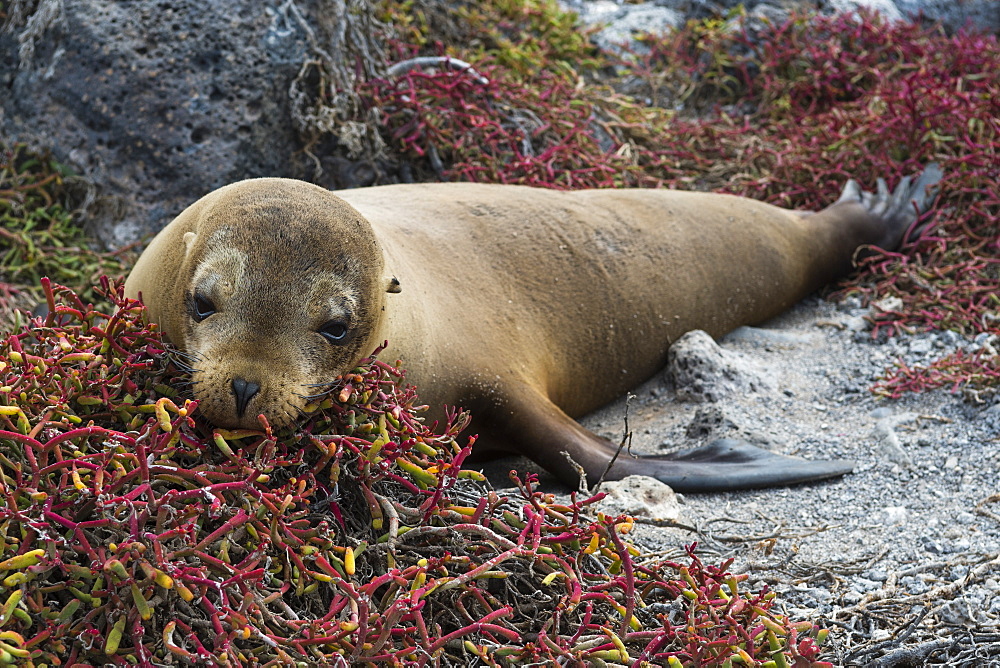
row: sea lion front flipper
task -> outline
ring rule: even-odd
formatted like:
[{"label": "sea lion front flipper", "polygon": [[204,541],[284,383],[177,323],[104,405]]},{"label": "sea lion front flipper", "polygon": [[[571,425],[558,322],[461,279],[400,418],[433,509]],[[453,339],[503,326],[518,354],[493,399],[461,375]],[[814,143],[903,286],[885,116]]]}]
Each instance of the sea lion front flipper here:
[{"label": "sea lion front flipper", "polygon": [[692,492],[733,490],[780,486],[815,481],[843,475],[852,472],[856,463],[846,460],[808,460],[797,457],[783,455],[759,448],[742,441],[731,439],[720,439],[706,445],[665,456],[642,457],[637,461],[639,465],[647,467],[655,461],[670,461],[676,469],[676,474],[666,467],[654,476],[677,491]]},{"label": "sea lion front flipper", "polygon": [[[533,387],[520,387],[517,392],[507,392],[508,402],[497,414],[487,416],[491,429],[483,435],[489,440],[478,443],[494,453],[513,452],[530,458],[574,488],[578,486],[579,472],[567,458],[566,454],[586,472],[588,485],[594,485],[602,476],[609,481],[633,475],[643,475],[656,478],[680,492],[709,492],[780,486],[819,480],[846,474],[853,470],[855,463],[843,460],[813,461],[782,455],[758,448],[741,441],[722,439],[705,446],[668,455],[635,456],[626,451],[620,453],[609,471],[608,464],[616,455],[618,446],[586,430]],[[473,409],[474,420],[484,412]]]}]

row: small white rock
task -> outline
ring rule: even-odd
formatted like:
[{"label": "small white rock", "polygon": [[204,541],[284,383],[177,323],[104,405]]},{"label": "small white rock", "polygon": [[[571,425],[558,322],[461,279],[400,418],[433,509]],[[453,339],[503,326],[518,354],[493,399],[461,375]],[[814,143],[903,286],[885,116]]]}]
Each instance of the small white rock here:
[{"label": "small white rock", "polygon": [[906,521],[908,511],[905,506],[887,506],[880,511],[884,516],[887,523],[892,524],[900,524]]},{"label": "small white rock", "polygon": [[618,480],[603,483],[600,490],[608,494],[605,498],[592,506],[595,510],[610,515],[626,514],[635,517],[677,521],[681,515],[679,504],[674,491],[666,484],[651,477],[637,475]]}]

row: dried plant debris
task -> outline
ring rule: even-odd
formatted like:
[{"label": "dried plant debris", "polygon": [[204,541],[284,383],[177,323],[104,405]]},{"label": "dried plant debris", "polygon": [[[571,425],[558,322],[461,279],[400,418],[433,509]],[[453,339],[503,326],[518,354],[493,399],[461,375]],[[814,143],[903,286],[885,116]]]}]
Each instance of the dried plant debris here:
[{"label": "dried plant debris", "polygon": [[[753,576],[755,581],[773,581],[786,603],[794,607],[800,598],[815,604],[810,598],[819,592],[829,598],[828,612],[819,616],[820,623],[832,629],[830,649],[834,666],[894,667],[934,665],[959,666],[991,666],[1000,664],[1000,630],[995,609],[987,610],[989,599],[995,594],[997,574],[1000,570],[1000,557],[969,554],[954,555],[950,558],[894,569],[875,566],[885,555],[881,554],[863,562],[845,563],[836,560],[821,564],[798,563],[791,569],[777,554]],[[860,594],[856,582],[863,582],[870,590]]]},{"label": "dried plant debris", "polygon": [[295,429],[274,432],[262,417],[260,431],[214,430],[196,421],[197,403],[183,398],[184,376],[142,307],[104,279],[101,288],[117,309],[111,315],[94,310],[66,288],[44,285],[50,315],[2,341],[0,357],[0,574],[6,593],[0,609],[0,665],[138,664],[217,665],[511,665],[574,661],[597,665],[731,666],[742,665],[830,666],[819,658],[826,632],[808,621],[794,623],[776,611],[773,593],[752,592],[723,565],[706,565],[690,547],[684,563],[647,558],[622,537],[633,526],[631,517],[589,516],[586,508],[604,495],[562,503],[534,489],[534,477],[512,478],[519,493],[502,497],[462,464],[474,440],[458,441],[468,416],[452,412],[444,424],[425,425],[414,390],[400,383],[403,372],[372,357],[314,405],[309,418]]}]

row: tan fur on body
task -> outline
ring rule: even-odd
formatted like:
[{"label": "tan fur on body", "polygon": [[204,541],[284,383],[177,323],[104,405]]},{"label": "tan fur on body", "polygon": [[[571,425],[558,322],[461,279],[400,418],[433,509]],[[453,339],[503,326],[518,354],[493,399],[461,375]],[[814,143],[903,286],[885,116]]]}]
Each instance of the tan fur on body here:
[{"label": "tan fur on body", "polygon": [[[892,244],[884,224],[857,201],[841,202],[809,217],[734,196],[655,190],[606,190],[563,192],[502,185],[432,184],[387,186],[332,193],[299,181],[260,178],[231,185],[200,199],[159,234],[137,264],[126,285],[130,297],[141,293],[150,313],[173,342],[193,355],[195,394],[205,415],[218,426],[254,428],[261,412],[274,424],[289,423],[318,387],[351,368],[383,340],[389,341],[386,357],[401,359],[423,400],[439,411],[443,403],[472,409],[481,452],[515,451],[529,456],[570,482],[576,475],[560,453],[565,449],[596,479],[613,449],[570,419],[601,406],[650,377],[665,364],[668,346],[685,332],[698,327],[717,337],[736,327],[769,319],[828,281],[850,270],[852,253],[861,243]],[[350,320],[350,342],[334,346],[316,331],[333,316]],[[235,377],[261,385],[242,416],[237,415],[231,386]],[[208,292],[217,311],[199,323],[190,314],[194,292]],[[611,478],[649,470],[625,461],[616,465]],[[393,277],[400,279],[401,293],[393,295]]]}]

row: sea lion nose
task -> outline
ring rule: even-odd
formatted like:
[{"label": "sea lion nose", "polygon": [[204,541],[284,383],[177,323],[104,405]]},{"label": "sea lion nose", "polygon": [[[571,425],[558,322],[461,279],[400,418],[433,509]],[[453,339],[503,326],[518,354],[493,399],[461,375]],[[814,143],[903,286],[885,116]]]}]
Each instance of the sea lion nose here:
[{"label": "sea lion nose", "polygon": [[259,392],[260,388],[258,384],[239,378],[235,378],[232,382],[232,387],[236,400],[236,404],[237,416],[242,418],[245,412],[247,406],[251,399]]}]

